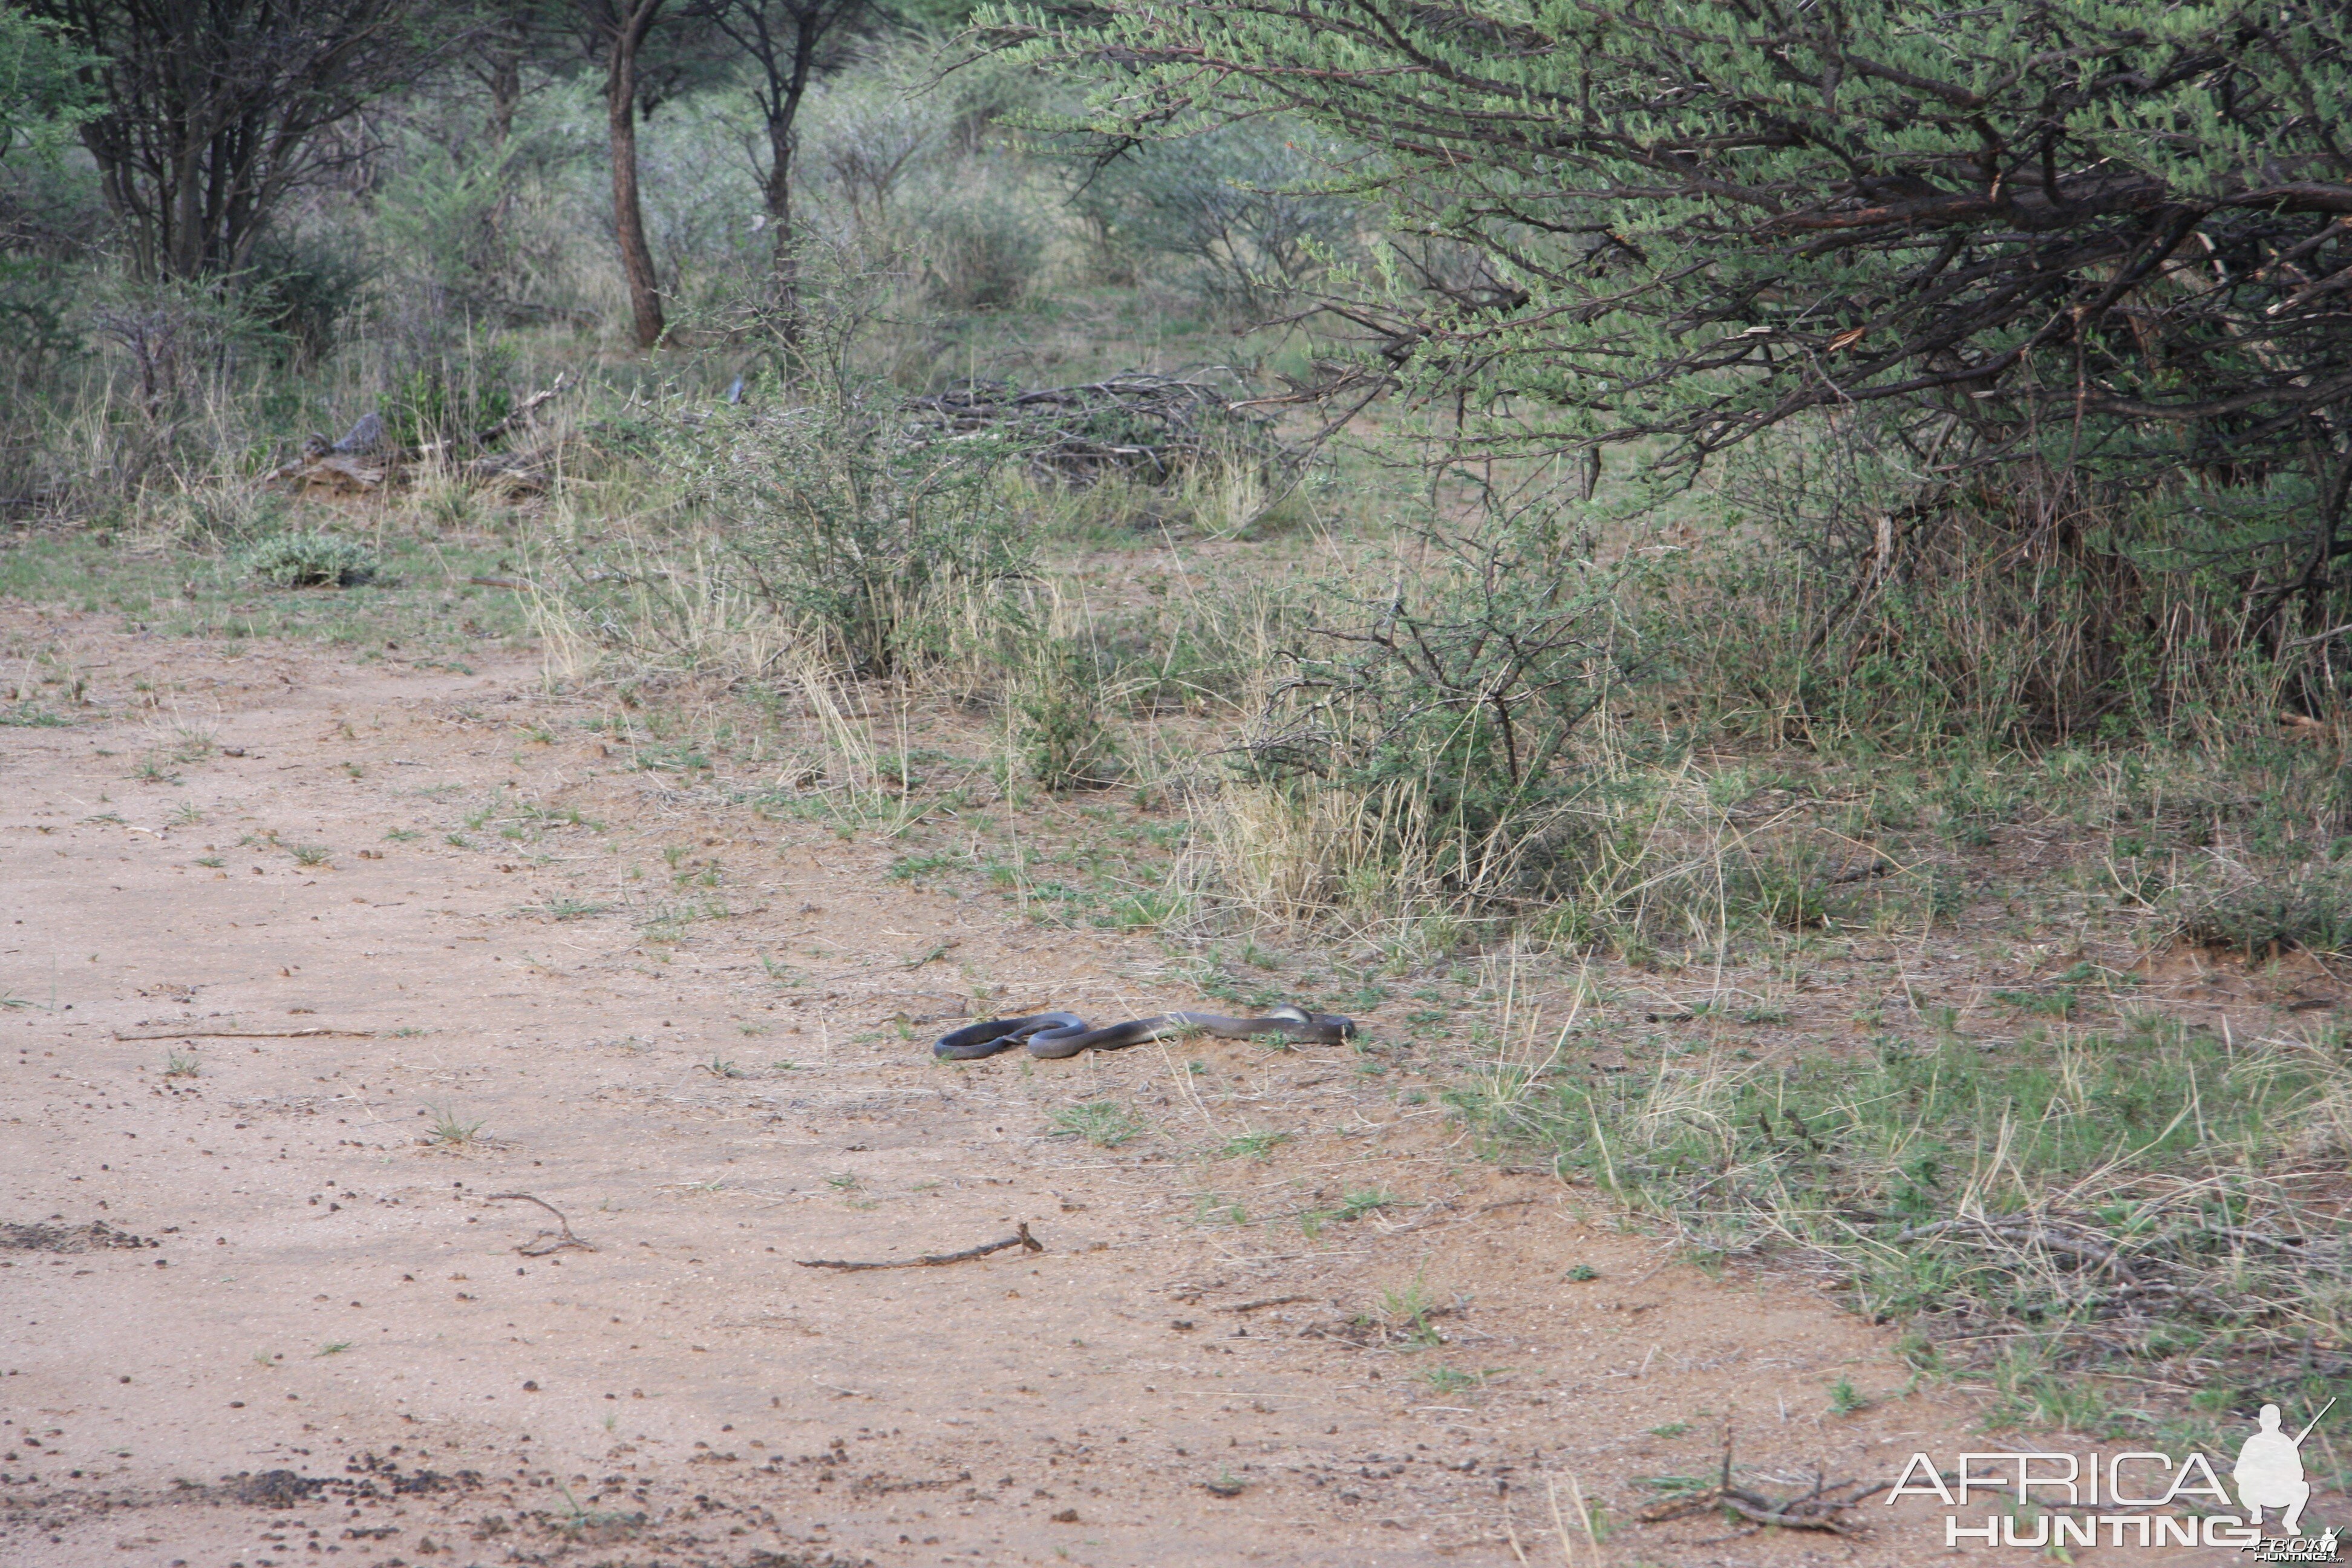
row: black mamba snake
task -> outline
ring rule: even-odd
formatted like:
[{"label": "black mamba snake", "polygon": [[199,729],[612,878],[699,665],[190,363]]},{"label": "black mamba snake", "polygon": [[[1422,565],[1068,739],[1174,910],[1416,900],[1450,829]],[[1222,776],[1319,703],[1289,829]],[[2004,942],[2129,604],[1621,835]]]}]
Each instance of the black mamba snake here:
[{"label": "black mamba snake", "polygon": [[1043,1059],[1064,1059],[1088,1050],[1112,1050],[1196,1031],[1229,1039],[1279,1033],[1294,1040],[1319,1044],[1341,1044],[1357,1035],[1356,1023],[1343,1016],[1316,1014],[1287,1004],[1252,1018],[1234,1018],[1202,1013],[1177,1012],[1094,1028],[1075,1014],[1054,1012],[1017,1018],[989,1020],[949,1033],[933,1045],[935,1058],[950,1060],[978,1060],[1024,1044],[1032,1056]]}]

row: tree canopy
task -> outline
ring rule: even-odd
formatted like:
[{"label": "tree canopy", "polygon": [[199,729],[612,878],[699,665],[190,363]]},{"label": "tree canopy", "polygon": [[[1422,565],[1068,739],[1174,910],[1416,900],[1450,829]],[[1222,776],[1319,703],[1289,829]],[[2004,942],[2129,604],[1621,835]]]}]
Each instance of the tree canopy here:
[{"label": "tree canopy", "polygon": [[125,229],[138,270],[149,277],[187,279],[241,268],[278,204],[335,156],[320,135],[392,86],[412,79],[434,48],[425,33],[429,0],[222,0],[202,7],[166,0],[28,0],[26,9],[87,56],[83,71],[101,108],[81,126],[82,140],[96,162],[110,210]]},{"label": "tree canopy", "polygon": [[1180,134],[1220,120],[1280,110],[1364,150],[1332,179],[1388,195],[1398,217],[1384,274],[1329,305],[1370,334],[1376,353],[1325,371],[1314,392],[1391,384],[1446,397],[1499,449],[1549,453],[1663,437],[1687,464],[1803,411],[1890,404],[1934,413],[1980,455],[2058,437],[2083,458],[2103,453],[2248,479],[2283,464],[2326,470],[2340,510],[2352,363],[2351,9],[2338,0],[2253,4],[1891,0],[1102,0],[1083,11],[997,8],[982,14],[994,42],[1028,58],[1084,65],[1097,82],[1083,123],[1109,138]]},{"label": "tree canopy", "polygon": [[96,113],[82,76],[99,62],[62,39],[57,31],[12,8],[0,7],[0,162],[14,157],[53,157],[70,142],[74,129]]}]

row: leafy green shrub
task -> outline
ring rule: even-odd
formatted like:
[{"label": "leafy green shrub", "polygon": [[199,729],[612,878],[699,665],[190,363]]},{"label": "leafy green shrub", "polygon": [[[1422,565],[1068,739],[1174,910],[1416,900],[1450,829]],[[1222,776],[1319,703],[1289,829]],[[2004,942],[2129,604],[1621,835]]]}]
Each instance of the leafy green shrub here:
[{"label": "leafy green shrub", "polygon": [[377,227],[389,262],[404,283],[425,289],[441,305],[469,316],[496,310],[513,284],[516,268],[509,225],[501,221],[518,174],[514,144],[463,160],[446,148],[412,137],[401,166],[379,193]]},{"label": "leafy green shrub", "polygon": [[[2345,90],[2346,22],[2337,10],[2227,5],[2164,14],[2046,0],[1986,14],[1904,3],[1860,8],[1722,5],[1713,0],[1599,0],[1563,8],[1478,3],[1398,8],[1365,0],[1242,8],[1213,0],[1103,0],[1079,8],[983,6],[980,31],[1019,60],[1091,78],[1085,120],[1106,142],[1194,137],[1207,124],[1285,121],[1365,152],[1341,166],[1395,209],[1389,226],[1477,257],[1486,279],[1470,287],[1395,252],[1383,278],[1345,279],[1335,302],[1360,333],[1358,369],[1380,384],[1400,376],[1459,414],[1463,442],[1549,455],[1659,436],[1643,460],[1698,469],[1707,455],[1807,409],[1846,414],[1897,399],[1940,416],[1949,436],[1921,466],[1995,454],[2057,429],[2073,463],[2159,473],[2193,463],[2213,485],[2259,484],[2280,471],[2341,472],[2342,453],[2312,446],[2305,421],[2340,418],[2347,303],[2304,292],[2352,258],[2352,233],[2334,226],[2342,195],[2279,184],[2282,170],[2338,165],[2320,97]],[[2178,216],[2154,244],[2210,258],[2210,279],[2193,287],[2152,258],[2118,270],[2110,259],[2157,210]],[[2334,545],[2341,502],[2303,519],[2312,549]],[[2263,258],[2294,254],[2293,275]]]},{"label": "leafy green shrub", "polygon": [[326,532],[299,532],[278,535],[257,542],[236,554],[236,564],[248,574],[279,588],[291,589],[325,586],[348,587],[373,579],[379,567],[373,553],[358,542]]},{"label": "leafy green shrub", "polygon": [[398,376],[385,400],[383,414],[389,437],[395,445],[415,449],[437,441],[467,443],[505,418],[514,406],[512,351],[500,343],[478,348],[455,361],[444,354],[431,354]]},{"label": "leafy green shrub", "polygon": [[1031,776],[1052,790],[1099,786],[1113,783],[1121,769],[1117,742],[1102,720],[1102,671],[1089,650],[1057,640],[1044,647],[1036,667],[1021,684],[1013,700],[1016,737]]},{"label": "leafy green shrub", "polygon": [[664,458],[695,500],[726,521],[717,546],[736,590],[824,644],[834,661],[858,675],[887,675],[937,647],[930,619],[951,591],[1003,579],[1022,568],[1026,557],[994,474],[1003,449],[989,443],[925,447],[908,439],[891,390],[837,382],[813,387],[814,401],[772,410],[747,405],[734,416],[677,435]]},{"label": "leafy green shrub", "polygon": [[1008,309],[1023,302],[1040,274],[1045,236],[1033,208],[1006,191],[982,188],[940,205],[924,216],[920,244],[927,289],[935,304],[951,311],[980,311]]},{"label": "leafy green shrub", "polygon": [[335,349],[342,325],[358,309],[370,279],[368,268],[353,255],[354,246],[273,235],[257,246],[250,266],[237,279],[248,309],[264,328],[278,336],[283,359],[296,369],[306,369],[323,362]]},{"label": "leafy green shrub", "polygon": [[1382,601],[1354,600],[1348,622],[1314,628],[1318,647],[1296,651],[1293,674],[1277,687],[1260,732],[1244,746],[1248,769],[1261,779],[1321,778],[1361,799],[1391,858],[1416,865],[1447,891],[1479,896],[1538,890],[1549,882],[1552,863],[1572,856],[1577,834],[1567,809],[1583,788],[1566,755],[1570,737],[1635,665],[1635,639],[1618,612],[1616,578],[1592,566],[1588,542],[1569,531],[1558,511],[1541,507],[1495,515],[1465,531],[1431,523],[1417,530],[1429,553],[1420,580],[1402,577]]},{"label": "leafy green shrub", "polygon": [[[2236,494],[2232,507],[2187,487],[2137,495],[2065,465],[2063,453],[2025,451],[2000,464],[1923,478],[1917,456],[1934,441],[1934,421],[1882,412],[1791,424],[1752,439],[1725,460],[1716,533],[1660,578],[1659,626],[1677,648],[1693,696],[1727,728],[1823,748],[1964,741],[1994,747],[2071,739],[2120,740],[2165,731],[2210,712],[2273,712],[2323,659],[2321,640],[2260,637],[2259,599],[2215,558],[2281,571],[2292,564],[2292,523],[2310,500],[2294,483]],[[2341,624],[2340,597],[2303,611]],[[2295,651],[2284,660],[2261,649],[2269,639]]]}]

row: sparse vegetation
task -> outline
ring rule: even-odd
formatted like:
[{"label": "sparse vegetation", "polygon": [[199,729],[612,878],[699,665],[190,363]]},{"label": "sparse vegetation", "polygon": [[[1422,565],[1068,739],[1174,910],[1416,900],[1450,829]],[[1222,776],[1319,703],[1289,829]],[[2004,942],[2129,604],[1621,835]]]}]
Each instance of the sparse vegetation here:
[{"label": "sparse vegetation", "polygon": [[[1555,1065],[1500,1096],[1464,1096],[1464,1110],[1490,1128],[1552,1150],[1559,1168],[1678,1229],[1706,1254],[1783,1259],[1838,1274],[1858,1311],[1908,1324],[1916,1364],[2000,1386],[2015,1414],[2083,1372],[2187,1356],[2255,1390],[2299,1376],[2281,1349],[2339,1341],[2352,1260],[2343,1220],[2324,1211],[2301,1171],[2352,1141],[2352,1081],[2334,1037],[2236,1042],[2146,1015],[2119,1032],[2071,1031],[1990,1050],[1971,1040],[1916,1047],[1890,1042],[1874,1056],[1747,1064],[1716,1053],[1594,1078]],[[1839,1413],[1861,1406],[1832,1394]]]},{"label": "sparse vegetation", "polygon": [[[2347,1375],[2346,1224],[2312,1173],[2352,1145],[2336,955],[2352,951],[2352,189],[2323,128],[2345,90],[2341,16],[2223,7],[2145,27],[2037,0],[2011,16],[1654,7],[1380,13],[1355,0],[1239,16],[1202,0],[1030,11],[834,6],[798,88],[740,5],[670,6],[635,60],[609,27],[584,40],[401,0],[345,54],[313,59],[336,26],[279,42],[337,81],[246,107],[287,162],[249,187],[224,142],[192,233],[121,137],[194,112],[100,62],[161,46],[98,26],[120,6],[35,5],[0,100],[0,595],[239,654],[269,637],[444,676],[530,650],[562,707],[528,718],[455,697],[449,717],[513,763],[509,782],[399,788],[404,758],[335,756],[339,791],[406,795],[394,860],[515,872],[504,909],[679,973],[749,915],[796,921],[762,858],[799,824],[857,849],[900,896],[1134,944],[1167,987],[1239,1009],[1314,998],[1369,1021],[1331,1077],[1397,1118],[1456,1118],[1490,1153],[1719,1261],[1829,1277],[1855,1311],[1900,1326],[1916,1371],[1981,1384],[2004,1419],[2116,1424],[2097,1374],[2142,1377],[2162,1418]],[[1387,1168],[1291,1181],[1298,1149],[1328,1130],[1272,1099],[1322,1056],[1270,1035],[1212,1065],[1179,1058],[1167,1113],[1129,1083],[1042,1093],[1012,1126],[1189,1164],[1197,1223],[1370,1243],[1435,1200]],[[5,650],[0,721],[29,749],[129,720],[84,834],[236,833],[231,747],[181,721],[184,689],[84,662],[40,631]],[[746,830],[618,845],[608,880],[563,858],[605,827],[563,793],[591,773]],[[972,1008],[1023,999],[934,926],[853,961]],[[772,925],[752,1039],[824,1013],[847,959]],[[1448,1310],[1415,1279],[1356,1325],[1389,1349],[1434,1348]],[[766,1046],[804,1084],[839,1069],[833,1036]],[[236,845],[311,870],[334,856],[257,827]],[[485,1125],[428,1105],[425,1142],[462,1150]],[[705,1099],[752,1070],[699,1047]],[[1428,1367],[1430,1390],[1467,1395],[1495,1373]],[[824,1179],[853,1207],[898,1201],[844,1172]],[[922,1048],[914,1002],[871,1043]],[[194,10],[184,57],[226,58]],[[2183,1016],[2179,964],[2218,995]]]},{"label": "sparse vegetation", "polygon": [[1216,1151],[1218,1157],[1225,1159],[1239,1158],[1262,1159],[1277,1146],[1290,1141],[1291,1135],[1284,1131],[1261,1131],[1238,1134],[1227,1140]]},{"label": "sparse vegetation", "polygon": [[1060,1135],[1076,1135],[1100,1148],[1117,1148],[1146,1131],[1148,1125],[1129,1108],[1115,1101],[1104,1100],[1055,1107],[1050,1118]]},{"label": "sparse vegetation", "polygon": [[425,1142],[447,1148],[462,1149],[474,1143],[480,1138],[485,1122],[479,1120],[468,1121],[449,1107],[427,1105],[419,1114],[429,1119]]},{"label": "sparse vegetation", "polygon": [[1381,1291],[1375,1312],[1359,1321],[1380,1327],[1386,1335],[1411,1351],[1431,1348],[1445,1343],[1443,1336],[1429,1321],[1440,1305],[1428,1290],[1423,1274],[1418,1273],[1404,1287]]}]

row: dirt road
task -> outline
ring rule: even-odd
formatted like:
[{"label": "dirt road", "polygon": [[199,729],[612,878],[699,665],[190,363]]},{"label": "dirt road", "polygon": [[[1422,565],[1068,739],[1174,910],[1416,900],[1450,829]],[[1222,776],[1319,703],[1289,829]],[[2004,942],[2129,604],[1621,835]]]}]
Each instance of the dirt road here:
[{"label": "dirt road", "polygon": [[[1436,1094],[1443,1063],[1370,1075],[1355,1051],[1197,1040],[1061,1063],[932,1064],[924,1043],[985,994],[1005,1010],[1052,1004],[1106,1017],[1192,1005],[1151,938],[1038,927],[1010,908],[890,880],[891,847],[731,806],[725,785],[629,767],[521,662],[456,671],[344,663],[311,647],[173,643],[12,606],[0,630],[68,657],[89,686],[68,727],[0,729],[0,1034],[9,1089],[1,1124],[0,1383],[0,1559],[17,1564],[584,1563],[1559,1563],[1635,1564],[1945,1560],[1935,1513],[1876,1509],[1866,1539],[1633,1521],[1669,1478],[1713,1475],[1726,1427],[1754,1485],[1795,1494],[1813,1473],[1885,1479],[1909,1451],[1980,1446],[1957,1397],[1910,1392],[1890,1340],[1789,1279],[1705,1278],[1578,1189],[1480,1161]],[[832,1272],[796,1259],[905,1259],[997,1240],[1024,1224],[1044,1247],[940,1268]],[[1577,1494],[1601,1513],[1597,1542],[1573,1521]],[[1832,1413],[1841,1381],[1867,1408]]]}]

